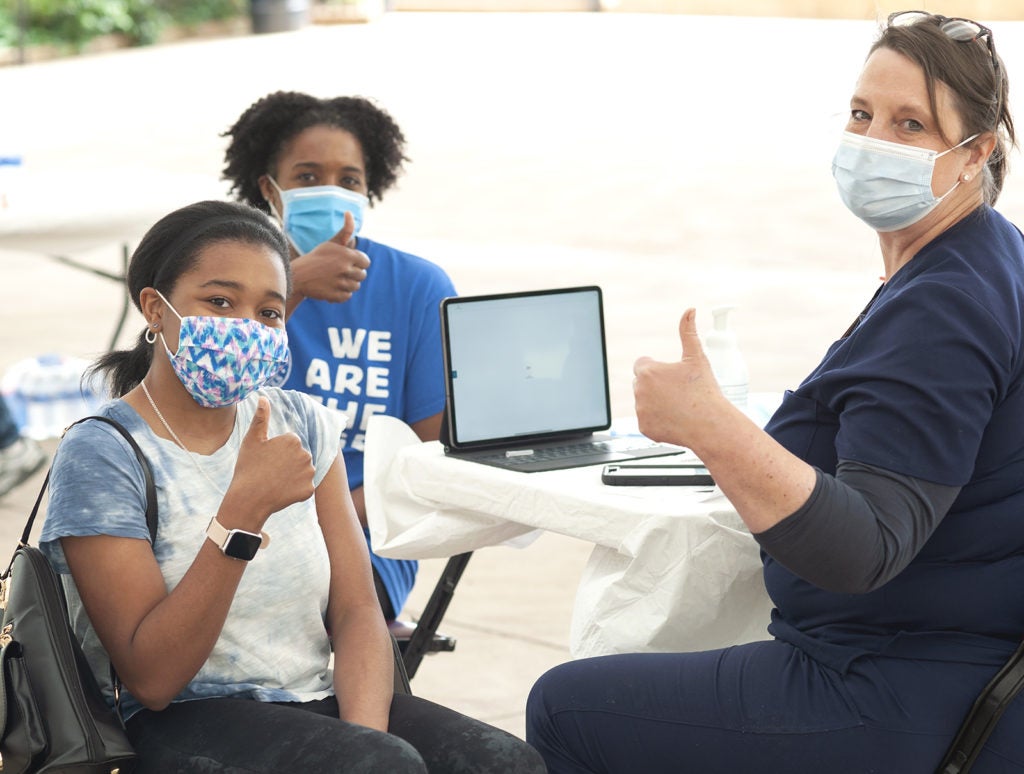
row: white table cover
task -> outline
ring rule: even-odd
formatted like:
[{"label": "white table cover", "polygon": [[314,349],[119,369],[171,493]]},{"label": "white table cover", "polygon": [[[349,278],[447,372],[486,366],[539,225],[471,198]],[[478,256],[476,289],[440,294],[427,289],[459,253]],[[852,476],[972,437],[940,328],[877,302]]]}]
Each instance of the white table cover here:
[{"label": "white table cover", "polygon": [[520,473],[447,457],[439,442],[423,443],[402,421],[382,415],[370,419],[365,454],[365,497],[372,544],[376,553],[390,558],[440,558],[524,538],[536,530],[549,530],[596,544],[578,588],[570,634],[570,652],[575,657],[631,652],[703,650],[765,638],[771,605],[764,588],[757,544],[727,499],[716,490],[681,487],[613,487],[600,483],[601,465],[539,473]]}]

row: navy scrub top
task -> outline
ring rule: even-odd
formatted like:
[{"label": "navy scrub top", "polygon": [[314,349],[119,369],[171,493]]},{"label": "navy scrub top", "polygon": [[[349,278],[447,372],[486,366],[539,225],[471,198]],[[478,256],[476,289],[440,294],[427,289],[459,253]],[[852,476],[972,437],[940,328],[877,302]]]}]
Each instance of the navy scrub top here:
[{"label": "navy scrub top", "polygon": [[841,671],[852,659],[865,654],[1000,664],[1024,634],[1024,286],[1024,239],[1018,229],[985,205],[928,244],[886,283],[853,333],[833,344],[820,364],[795,391],[788,392],[766,430],[787,449],[827,474],[835,474],[837,459],[856,461],[939,484],[964,487],[946,517],[906,569],[879,589],[866,594],[837,594],[814,587],[763,554],[766,587],[776,607],[769,632]]}]

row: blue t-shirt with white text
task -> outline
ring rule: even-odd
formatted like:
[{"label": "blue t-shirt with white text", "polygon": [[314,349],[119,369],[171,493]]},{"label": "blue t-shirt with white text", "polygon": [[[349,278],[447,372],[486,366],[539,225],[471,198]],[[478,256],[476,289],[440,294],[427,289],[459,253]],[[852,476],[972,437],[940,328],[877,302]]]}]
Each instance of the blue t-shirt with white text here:
[{"label": "blue t-shirt with white text", "polygon": [[[441,299],[456,295],[453,284],[442,268],[424,259],[358,236],[356,247],[368,255],[371,263],[361,287],[344,303],[305,298],[286,321],[293,364],[285,388],[298,390],[347,415],[348,424],[342,435],[342,447],[350,488],[363,486],[363,454],[367,424],[372,416],[379,414],[395,417],[410,425],[441,412],[445,402],[439,307]],[[396,615],[401,611],[415,578],[416,561],[384,559],[372,554],[371,559],[388,592]]]}]

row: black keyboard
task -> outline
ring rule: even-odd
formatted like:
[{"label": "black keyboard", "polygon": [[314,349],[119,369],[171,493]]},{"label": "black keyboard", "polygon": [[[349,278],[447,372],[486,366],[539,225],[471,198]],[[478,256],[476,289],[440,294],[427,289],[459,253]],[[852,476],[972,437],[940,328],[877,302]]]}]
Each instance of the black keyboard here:
[{"label": "black keyboard", "polygon": [[624,436],[616,439],[582,442],[534,449],[532,453],[516,456],[514,452],[508,454],[504,452],[479,458],[481,461],[490,460],[502,460],[503,466],[516,466],[556,459],[567,459],[589,457],[604,454],[634,451],[659,445],[648,438]]}]

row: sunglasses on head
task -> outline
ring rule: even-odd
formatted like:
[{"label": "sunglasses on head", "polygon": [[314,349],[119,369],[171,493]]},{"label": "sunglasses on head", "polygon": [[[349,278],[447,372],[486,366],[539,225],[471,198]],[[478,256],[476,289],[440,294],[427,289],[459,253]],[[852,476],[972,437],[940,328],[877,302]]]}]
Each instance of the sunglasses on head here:
[{"label": "sunglasses on head", "polygon": [[910,26],[923,22],[930,22],[936,24],[941,32],[954,41],[966,43],[972,43],[978,40],[984,40],[990,56],[994,71],[999,75],[999,66],[994,47],[992,30],[972,20],[959,17],[949,17],[929,12],[912,10],[896,12],[889,15],[887,22],[889,26]]}]

